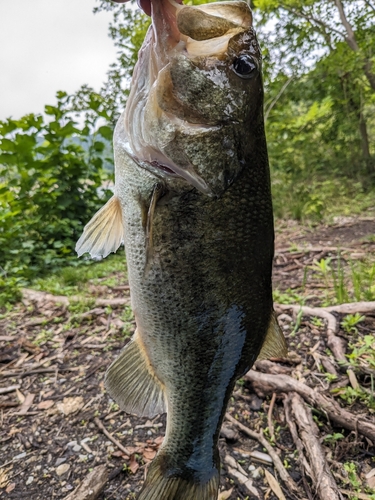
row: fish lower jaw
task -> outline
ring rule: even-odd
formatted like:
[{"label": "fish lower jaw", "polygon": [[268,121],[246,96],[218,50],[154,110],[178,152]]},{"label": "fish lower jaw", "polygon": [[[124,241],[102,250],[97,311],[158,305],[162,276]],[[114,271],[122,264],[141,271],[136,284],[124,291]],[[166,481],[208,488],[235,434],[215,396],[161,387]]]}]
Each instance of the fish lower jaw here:
[{"label": "fish lower jaw", "polygon": [[158,178],[161,178],[167,180],[183,180],[195,188],[202,193],[209,196],[213,195],[212,191],[203,178],[198,175],[192,166],[187,168],[183,168],[175,165],[172,166],[164,164],[157,160],[143,160],[133,157],[135,161],[140,167],[145,169]]},{"label": "fish lower jaw", "polygon": [[169,167],[166,165],[161,163],[156,160],[152,160],[154,161],[145,162],[147,163],[152,167],[161,173],[168,176],[169,177],[175,177],[183,178],[179,175]]}]

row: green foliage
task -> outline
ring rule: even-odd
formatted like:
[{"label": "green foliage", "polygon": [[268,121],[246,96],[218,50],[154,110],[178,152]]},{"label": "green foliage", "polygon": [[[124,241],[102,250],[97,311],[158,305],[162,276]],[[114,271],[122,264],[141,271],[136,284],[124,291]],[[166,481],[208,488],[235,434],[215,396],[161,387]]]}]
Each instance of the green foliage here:
[{"label": "green foliage", "polygon": [[306,298],[300,295],[300,294],[290,288],[283,292],[277,289],[273,291],[273,300],[278,303],[283,304],[297,304],[304,305]]},{"label": "green foliage", "polygon": [[352,333],[357,334],[358,330],[355,326],[366,318],[358,313],[354,313],[356,314],[349,314],[344,317],[341,323],[341,325],[346,332],[350,334]]},{"label": "green foliage", "polygon": [[68,262],[77,263],[74,247],[84,225],[108,198],[109,192],[101,186],[108,176],[103,169],[103,155],[111,129],[107,124],[108,116],[100,97],[92,95],[89,104],[96,117],[87,116],[80,127],[69,110],[70,98],[65,92],[58,92],[56,106],[45,106],[46,119],[41,115],[27,115],[18,120],[10,119],[0,122],[0,245],[2,249],[0,256],[0,302],[17,298],[16,291],[19,286],[25,285],[36,276],[60,267]]},{"label": "green foliage", "polygon": [[352,462],[348,462],[344,464],[344,469],[347,473],[349,482],[350,482],[351,486],[355,488],[359,488],[362,484],[361,480],[360,479],[357,474],[357,469],[356,465]]},{"label": "green foliage", "polygon": [[356,389],[350,386],[340,389],[334,389],[331,391],[333,394],[337,393],[347,404],[352,405],[358,400],[364,404],[373,412],[375,409],[375,402],[373,396],[366,391],[365,391],[360,387]]},{"label": "green foliage", "polygon": [[367,365],[371,369],[375,368],[375,335],[365,335],[363,338],[359,337],[354,341],[349,344],[351,351],[347,356],[351,365],[357,368],[361,364]]},{"label": "green foliage", "polygon": [[[334,263],[332,258],[325,258],[313,264],[311,268],[323,281],[326,287],[325,292],[325,304],[333,302],[339,304],[347,302],[364,300],[371,301],[375,299],[375,287],[374,283],[375,273],[375,263],[369,260],[365,261],[353,261],[349,260],[349,265],[344,265],[343,259],[339,253]],[[344,324],[348,325],[350,321],[362,321],[356,316],[347,320]]]},{"label": "green foliage", "polygon": [[[282,217],[319,220],[342,205],[342,200],[363,200],[369,193],[372,200],[374,195],[375,163],[375,67],[372,48],[375,44],[375,13],[369,2],[361,1],[341,0],[347,23],[345,25],[335,2],[328,0],[254,0],[255,20],[259,38],[263,47],[266,98],[265,107],[266,126],[271,167],[273,172],[273,188],[276,213]],[[347,210],[352,210],[354,204],[345,202]]]},{"label": "green foliage", "polygon": [[311,322],[315,327],[322,328],[324,325],[324,323],[322,319],[317,317],[313,317],[311,318]]},{"label": "green foliage", "polygon": [[337,443],[338,440],[344,439],[344,435],[340,433],[335,433],[333,434],[329,434],[324,437],[324,441],[325,443],[333,445]]}]

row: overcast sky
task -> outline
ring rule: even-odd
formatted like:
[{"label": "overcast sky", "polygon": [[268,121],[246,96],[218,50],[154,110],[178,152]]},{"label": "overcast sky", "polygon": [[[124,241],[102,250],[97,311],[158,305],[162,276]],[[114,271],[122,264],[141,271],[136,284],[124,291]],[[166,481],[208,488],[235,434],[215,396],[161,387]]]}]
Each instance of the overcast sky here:
[{"label": "overcast sky", "polygon": [[96,4],[96,0],[0,0],[0,120],[10,116],[18,118],[27,113],[42,113],[45,104],[54,104],[56,91],[63,90],[71,93],[77,90],[82,84],[86,83],[98,90],[105,79],[110,63],[115,62],[116,50],[112,41],[107,34],[111,13],[103,12],[95,15],[91,12]]}]

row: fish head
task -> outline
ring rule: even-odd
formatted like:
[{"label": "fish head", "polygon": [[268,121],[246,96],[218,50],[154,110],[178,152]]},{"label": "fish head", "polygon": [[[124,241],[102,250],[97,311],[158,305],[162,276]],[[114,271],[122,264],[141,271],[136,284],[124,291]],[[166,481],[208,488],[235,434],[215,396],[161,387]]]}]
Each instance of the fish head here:
[{"label": "fish head", "polygon": [[139,56],[132,83],[131,91],[123,118],[129,153],[143,167],[170,184],[181,185],[181,179],[206,195],[218,195],[230,186],[244,165],[244,137],[255,136],[250,132],[257,129],[263,120],[262,114],[263,92],[261,73],[261,54],[252,23],[252,14],[247,4],[241,1],[221,2],[195,6],[185,6],[170,0],[151,0],[152,22]]}]

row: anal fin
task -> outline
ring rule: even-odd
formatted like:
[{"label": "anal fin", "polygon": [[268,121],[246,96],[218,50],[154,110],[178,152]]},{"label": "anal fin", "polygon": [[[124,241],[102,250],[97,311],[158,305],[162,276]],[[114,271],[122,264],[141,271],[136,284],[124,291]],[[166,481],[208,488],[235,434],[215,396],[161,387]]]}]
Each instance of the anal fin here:
[{"label": "anal fin", "polygon": [[119,356],[110,366],[107,371],[105,378],[105,385],[111,397],[116,401],[120,408],[128,413],[144,416],[151,417],[165,412],[164,393],[160,382],[153,372],[138,336],[136,332],[133,338],[126,346]]},{"label": "anal fin", "polygon": [[274,357],[287,357],[287,347],[284,335],[279,325],[274,311],[272,311],[271,318],[263,345],[259,354],[257,360],[268,359]]},{"label": "anal fin", "polygon": [[114,195],[92,218],[89,223],[85,226],[83,233],[77,243],[75,249],[79,257],[87,252],[93,257],[101,257],[105,258],[110,253],[116,251],[124,240],[124,233],[121,207],[119,199]]}]

